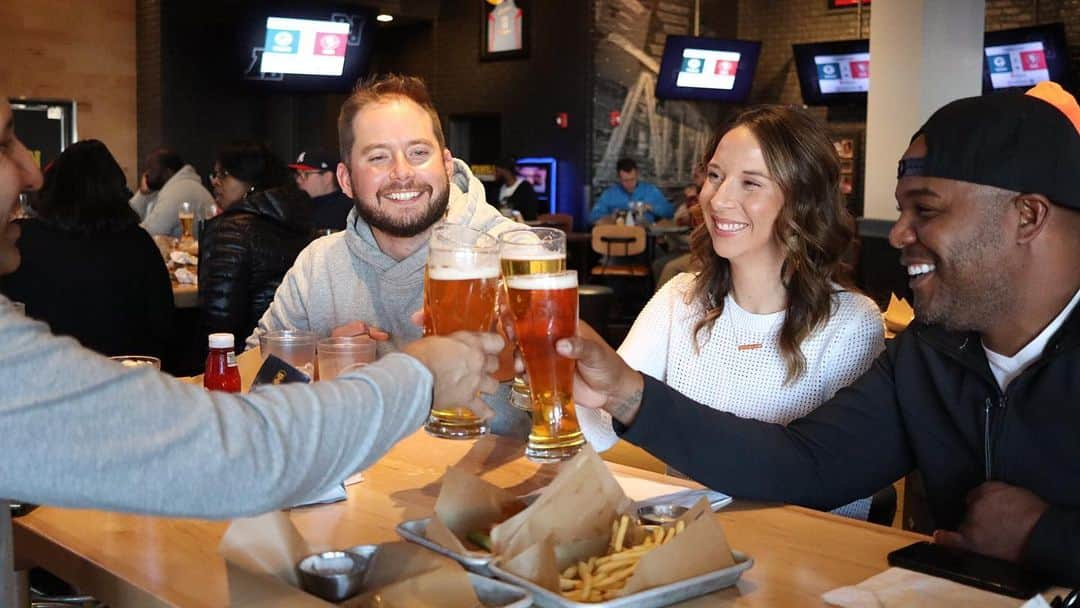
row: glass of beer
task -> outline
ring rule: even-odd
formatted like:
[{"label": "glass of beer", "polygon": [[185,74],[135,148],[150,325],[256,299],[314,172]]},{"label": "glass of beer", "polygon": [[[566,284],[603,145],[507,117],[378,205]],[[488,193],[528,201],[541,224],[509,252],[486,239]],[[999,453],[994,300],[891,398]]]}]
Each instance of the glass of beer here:
[{"label": "glass of beer", "polygon": [[[502,233],[499,238],[502,273],[504,278],[514,276],[563,272],[566,268],[566,234],[557,228],[538,227],[512,230]],[[532,410],[532,404],[527,383],[520,377],[515,377],[510,396],[510,402],[514,406],[527,411]]]},{"label": "glass of beer", "polygon": [[[429,246],[429,254],[425,275],[424,303],[429,333],[436,335],[447,335],[460,330],[489,332],[493,330],[499,282],[498,242],[491,236],[463,225],[447,224],[434,229]],[[424,428],[431,435],[444,438],[461,439],[475,438],[488,432],[488,423],[474,415],[470,409],[463,406],[446,409],[433,409]]]},{"label": "glass of beer", "polygon": [[194,205],[190,202],[184,201],[180,203],[178,214],[178,218],[180,222],[182,231],[181,236],[181,240],[193,240],[194,236],[193,230],[195,217],[194,210]]},{"label": "glass of beer", "polygon": [[556,354],[555,341],[576,335],[578,319],[578,295],[576,270],[549,274],[525,274],[505,277],[510,311],[513,317],[516,336],[528,376],[532,407],[532,426],[525,452],[527,458],[537,462],[556,462],[570,457],[578,452],[585,440],[577,421],[572,395],[575,361]]}]

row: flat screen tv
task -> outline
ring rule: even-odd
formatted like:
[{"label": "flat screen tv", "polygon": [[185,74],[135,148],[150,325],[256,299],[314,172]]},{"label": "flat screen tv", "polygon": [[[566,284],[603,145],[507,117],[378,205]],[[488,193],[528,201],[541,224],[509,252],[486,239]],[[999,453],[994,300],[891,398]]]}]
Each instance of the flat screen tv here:
[{"label": "flat screen tv", "polygon": [[261,3],[251,9],[241,24],[242,46],[237,50],[243,62],[242,76],[245,81],[258,88],[294,91],[343,92],[350,91],[355,82],[367,74],[374,37],[374,16],[369,9],[325,4]]},{"label": "flat screen tv", "polygon": [[984,36],[983,93],[988,93],[1007,90],[1026,89],[1042,81],[1051,80],[1069,89],[1071,82],[1068,48],[1066,42],[1064,25],[1060,23],[1048,24],[1014,29],[986,32]]},{"label": "flat screen tv", "polygon": [[757,41],[735,40],[685,36],[667,36],[656,87],[656,97],[660,99],[685,99],[715,101],[729,103],[744,103],[749,94],[762,43]]},{"label": "flat screen tv", "polygon": [[524,157],[516,160],[517,174],[525,180],[532,186],[541,205],[541,213],[556,213],[558,208],[557,203],[558,180],[557,175],[557,160],[552,157]]},{"label": "flat screen tv", "polygon": [[865,105],[870,85],[870,64],[869,39],[793,44],[793,51],[803,100],[806,105]]}]

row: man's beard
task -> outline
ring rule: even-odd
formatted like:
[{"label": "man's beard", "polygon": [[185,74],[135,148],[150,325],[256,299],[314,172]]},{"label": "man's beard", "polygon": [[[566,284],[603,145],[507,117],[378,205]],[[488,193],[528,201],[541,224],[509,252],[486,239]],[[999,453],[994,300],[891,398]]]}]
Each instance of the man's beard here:
[{"label": "man's beard", "polygon": [[1001,250],[1001,244],[994,242],[1001,237],[994,234],[991,225],[984,224],[968,242],[953,245],[948,255],[949,263],[944,265],[939,256],[936,272],[945,272],[933,279],[939,282],[930,303],[921,303],[916,295],[915,306],[919,320],[931,324],[939,324],[952,331],[985,331],[997,320],[1008,314],[1012,300],[1008,293],[1009,259]]},{"label": "man's beard", "polygon": [[403,238],[413,237],[424,232],[443,217],[448,207],[449,201],[449,180],[438,194],[430,185],[423,187],[430,191],[430,197],[427,207],[420,214],[404,218],[397,218],[386,212],[378,202],[379,196],[375,197],[375,202],[371,202],[357,199],[355,205],[359,216],[372,228],[394,237]]}]

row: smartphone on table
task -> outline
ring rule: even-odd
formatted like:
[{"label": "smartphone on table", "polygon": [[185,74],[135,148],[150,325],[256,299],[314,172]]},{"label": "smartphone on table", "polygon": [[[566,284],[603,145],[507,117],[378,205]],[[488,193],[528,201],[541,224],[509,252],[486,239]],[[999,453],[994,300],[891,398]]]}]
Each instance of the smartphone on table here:
[{"label": "smartphone on table", "polygon": [[1048,586],[1040,577],[1015,563],[959,549],[924,541],[899,549],[888,554],[888,563],[892,566],[899,567],[950,580],[966,585],[1017,598],[1028,599]]}]

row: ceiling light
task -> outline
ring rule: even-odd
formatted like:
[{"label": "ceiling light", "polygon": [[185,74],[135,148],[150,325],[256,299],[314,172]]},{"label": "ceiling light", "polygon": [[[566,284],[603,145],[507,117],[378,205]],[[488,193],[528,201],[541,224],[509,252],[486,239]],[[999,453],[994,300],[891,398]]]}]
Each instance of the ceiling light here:
[{"label": "ceiling light", "polygon": [[394,17],[392,15],[383,13],[376,16],[376,21],[383,23],[387,23],[393,21]]}]

